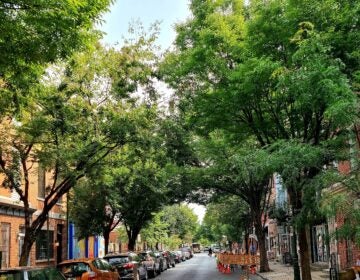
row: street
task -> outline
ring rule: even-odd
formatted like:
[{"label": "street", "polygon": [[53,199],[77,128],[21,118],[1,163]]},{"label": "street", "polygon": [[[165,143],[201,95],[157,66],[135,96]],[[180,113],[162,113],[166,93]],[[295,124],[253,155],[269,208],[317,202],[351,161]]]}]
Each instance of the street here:
[{"label": "street", "polygon": [[[219,272],[216,267],[216,260],[214,256],[210,257],[206,253],[195,254],[193,258],[184,262],[177,264],[175,268],[168,269],[154,279],[161,280],[224,280],[222,279],[231,280],[239,280],[240,278],[241,272],[237,270],[237,271],[230,274],[224,274]],[[252,275],[250,279],[255,280],[262,279]]]}]

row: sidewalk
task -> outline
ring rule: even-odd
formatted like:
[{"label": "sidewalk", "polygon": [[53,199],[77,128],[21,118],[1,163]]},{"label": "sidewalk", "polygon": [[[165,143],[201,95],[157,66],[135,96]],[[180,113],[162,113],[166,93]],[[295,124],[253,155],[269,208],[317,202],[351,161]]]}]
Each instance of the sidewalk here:
[{"label": "sidewalk", "polygon": [[[258,276],[265,280],[293,280],[294,276],[293,275],[293,267],[289,265],[285,265],[278,262],[275,262],[269,261],[271,272],[261,273],[257,273]],[[329,279],[329,274],[323,271],[312,271],[311,274],[312,276],[312,280],[320,280]]]}]

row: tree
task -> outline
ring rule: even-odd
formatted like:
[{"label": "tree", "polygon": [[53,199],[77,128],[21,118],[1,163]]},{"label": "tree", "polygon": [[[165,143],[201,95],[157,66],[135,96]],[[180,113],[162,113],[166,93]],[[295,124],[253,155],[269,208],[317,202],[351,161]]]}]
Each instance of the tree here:
[{"label": "tree", "polygon": [[[23,109],[20,118],[10,118],[2,119],[2,127],[6,132],[0,144],[0,162],[1,172],[4,176],[2,186],[17,192],[24,205],[25,217],[24,216],[25,232],[24,243],[20,260],[20,265],[26,265],[29,253],[38,233],[47,219],[48,213],[61,197],[65,194],[82,178],[111,153],[119,147],[130,141],[135,141],[138,128],[145,124],[146,110],[142,107],[131,109],[129,104],[122,100],[110,90],[115,80],[127,80],[119,75],[124,73],[114,73],[111,69],[104,70],[110,58],[118,62],[118,67],[128,65],[129,71],[132,66],[117,53],[112,51],[93,53],[89,52],[75,55],[64,67],[63,75],[59,74],[60,83],[49,83],[37,84],[32,87],[34,98],[28,100],[28,105]],[[29,180],[29,175],[35,168],[42,168],[52,174],[45,196],[42,212],[32,220],[29,202],[29,191],[33,186]],[[130,74],[127,79],[129,83],[136,83]],[[93,70],[102,68],[103,72]]]},{"label": "tree", "polygon": [[[348,41],[349,37],[358,42],[358,32],[353,29],[357,24],[351,19],[360,9],[349,2],[331,1],[290,1],[252,1],[249,9],[239,8],[239,1],[219,1],[212,3],[201,1],[193,1],[191,6],[194,17],[178,27],[177,49],[165,59],[165,73],[169,82],[183,99],[181,103],[187,111],[187,119],[198,132],[206,135],[215,129],[223,129],[229,133],[229,138],[239,142],[243,139],[251,138],[256,140],[260,146],[266,147],[282,140],[305,144],[310,148],[314,146],[328,148],[328,156],[322,157],[324,165],[336,157],[332,149],[334,141],[344,144],[338,132],[344,130],[355,120],[357,101],[350,84],[357,80],[358,65],[353,42],[347,46],[340,44],[340,40]],[[296,185],[287,185],[292,203],[301,209],[295,209],[295,213],[300,213],[307,197],[304,193],[304,188],[310,188],[312,184],[306,184],[320,173],[322,169],[312,168],[311,161],[299,171]],[[307,219],[298,229],[303,280],[311,279],[307,239],[305,238]],[[342,27],[333,32],[338,23]],[[343,30],[349,30],[351,35],[347,35]],[[237,18],[238,25],[231,25]],[[337,16],[344,13],[344,18]],[[349,53],[348,59],[343,55]]]},{"label": "tree", "polygon": [[76,225],[79,238],[86,238],[95,235],[101,235],[104,237],[105,245],[105,254],[107,254],[109,244],[110,232],[114,230],[120,222],[118,199],[119,193],[115,190],[111,189],[113,186],[111,180],[112,179],[103,168],[105,167],[99,165],[93,175],[89,174],[73,188],[73,192],[70,197],[70,210],[68,208],[70,220]]},{"label": "tree", "polygon": [[179,205],[175,205],[167,206],[162,210],[163,214],[162,219],[167,225],[167,231],[170,236],[177,235],[182,241],[182,243],[190,243],[193,241],[188,239],[192,239],[197,227],[198,223],[198,219],[196,215],[190,207],[183,204]]},{"label": "tree", "polygon": [[99,33],[94,31],[93,24],[100,21],[101,14],[106,11],[112,1],[105,0],[101,1],[83,1],[79,2],[69,1],[5,1],[0,2],[0,52],[3,54],[0,59],[0,76],[1,112],[1,118],[7,117],[7,113],[18,112],[19,108],[26,107],[33,92],[30,89],[33,84],[38,82],[49,63],[53,63],[58,60],[68,58],[74,51],[78,51],[93,42],[95,38],[99,39]]},{"label": "tree", "polygon": [[165,213],[166,212],[160,211],[153,216],[151,222],[150,222],[141,230],[141,234],[142,238],[146,241],[147,246],[150,246],[150,248],[155,248],[156,250],[160,250],[159,245],[159,244],[163,244],[167,243],[168,237],[167,229],[169,225],[162,219]]},{"label": "tree", "polygon": [[139,131],[138,137],[140,137],[141,141],[125,145],[112,160],[111,165],[111,171],[114,182],[114,186],[120,194],[118,203],[120,207],[119,212],[123,223],[127,231],[129,242],[128,246],[129,250],[134,250],[136,239],[141,230],[150,222],[156,212],[169,202],[169,193],[172,186],[171,182],[172,172],[172,166],[168,161],[166,154],[159,144],[162,138],[156,136],[156,132],[159,121],[155,114],[148,114],[148,121],[150,124],[149,129]]}]

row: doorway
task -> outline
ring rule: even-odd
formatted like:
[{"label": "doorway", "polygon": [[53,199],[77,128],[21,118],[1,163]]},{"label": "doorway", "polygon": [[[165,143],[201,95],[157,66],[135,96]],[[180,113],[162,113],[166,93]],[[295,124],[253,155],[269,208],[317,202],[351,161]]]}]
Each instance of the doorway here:
[{"label": "doorway", "polygon": [[62,259],[63,241],[63,230],[64,226],[62,224],[58,224],[57,226],[56,245],[56,260],[57,264],[61,262],[62,262],[63,258]]}]

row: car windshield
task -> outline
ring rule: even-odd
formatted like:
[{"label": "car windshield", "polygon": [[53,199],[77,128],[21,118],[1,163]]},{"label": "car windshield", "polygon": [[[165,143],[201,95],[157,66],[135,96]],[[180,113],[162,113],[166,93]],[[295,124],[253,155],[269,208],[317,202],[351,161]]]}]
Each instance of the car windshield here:
[{"label": "car windshield", "polygon": [[112,265],[121,264],[128,263],[130,261],[128,257],[126,256],[121,257],[123,256],[119,257],[115,257],[107,258],[105,259]]},{"label": "car windshield", "polygon": [[86,263],[82,262],[77,262],[79,263],[69,263],[63,264],[59,266],[60,271],[67,277],[73,277],[80,276],[84,273],[86,272],[90,272],[91,270],[90,266]]}]

